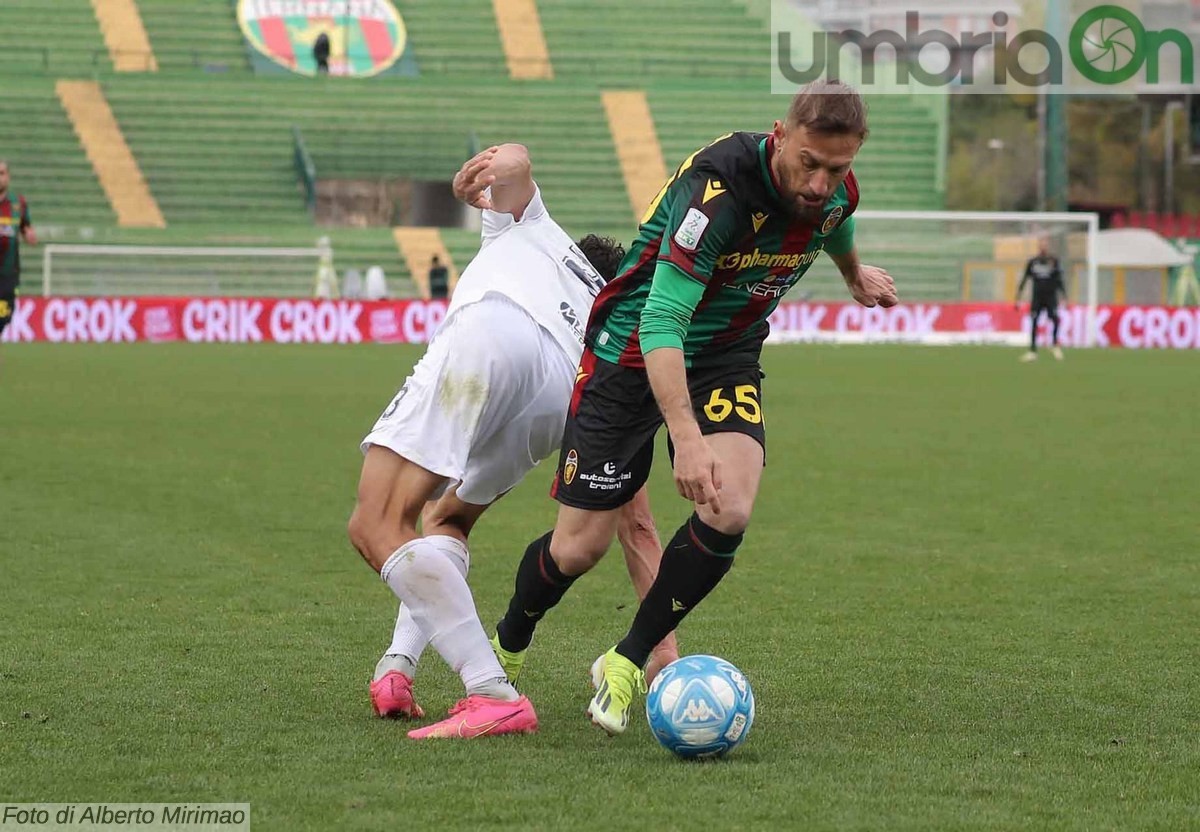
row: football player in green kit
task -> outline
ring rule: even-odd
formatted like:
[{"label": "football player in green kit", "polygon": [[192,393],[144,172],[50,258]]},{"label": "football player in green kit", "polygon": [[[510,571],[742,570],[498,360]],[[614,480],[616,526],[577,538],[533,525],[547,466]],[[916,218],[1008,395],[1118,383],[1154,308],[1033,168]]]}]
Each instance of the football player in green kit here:
[{"label": "football player in green kit", "polygon": [[612,735],[624,731],[635,694],[644,689],[643,668],[652,649],[715,587],[729,569],[749,523],[765,458],[765,429],[760,394],[760,354],[773,309],[823,251],[835,261],[853,298],[866,307],[898,303],[894,282],[884,270],[860,263],[854,247],[854,216],[860,189],[850,168],[868,132],[864,101],[852,87],[824,80],[805,87],[794,97],[786,117],[767,134],[737,132],[723,136],[688,157],[651,203],[617,277],[602,290],[593,305],[552,491],[560,506],[555,528],[530,544],[518,568],[514,595],[492,643],[509,676],[522,665],[537,622],[608,549],[616,531],[617,511],[648,480],[656,431],[666,422],[677,488],[696,509],[665,548],[658,576],[637,611],[627,636],[593,663],[592,678],[597,690],[588,710],[594,722]]}]

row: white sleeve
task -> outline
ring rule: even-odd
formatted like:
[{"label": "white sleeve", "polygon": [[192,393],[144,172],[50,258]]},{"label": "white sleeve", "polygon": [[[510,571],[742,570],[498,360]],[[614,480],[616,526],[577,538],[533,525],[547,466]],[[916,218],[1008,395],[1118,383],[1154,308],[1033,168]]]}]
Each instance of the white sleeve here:
[{"label": "white sleeve", "polygon": [[[488,210],[482,210],[482,244],[486,245],[505,231],[517,224],[512,215]],[[524,212],[519,224],[525,225],[538,221],[548,215],[540,192],[540,188],[535,184],[535,192]],[[490,198],[490,187],[485,193]]]}]

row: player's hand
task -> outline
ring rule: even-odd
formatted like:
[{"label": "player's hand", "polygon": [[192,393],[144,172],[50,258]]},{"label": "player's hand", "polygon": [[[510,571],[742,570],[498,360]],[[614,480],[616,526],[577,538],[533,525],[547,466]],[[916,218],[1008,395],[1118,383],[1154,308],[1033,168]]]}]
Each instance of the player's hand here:
[{"label": "player's hand", "polygon": [[720,462],[702,436],[697,432],[694,438],[675,445],[674,476],[676,486],[680,495],[698,505],[708,505],[715,515],[721,512],[720,498],[721,482]]},{"label": "player's hand", "polygon": [[25,243],[31,246],[36,246],[38,243],[38,238],[36,232],[32,227],[28,227],[25,231],[23,235]]},{"label": "player's hand", "polygon": [[881,306],[885,308],[896,306],[899,302],[894,280],[884,269],[867,265],[858,265],[856,277],[849,286],[852,295],[857,302],[866,307]]},{"label": "player's hand", "polygon": [[453,193],[457,199],[479,209],[490,210],[493,206],[484,191],[495,182],[495,177],[491,172],[491,164],[500,148],[493,146],[477,154],[465,163],[455,175],[453,181]]}]

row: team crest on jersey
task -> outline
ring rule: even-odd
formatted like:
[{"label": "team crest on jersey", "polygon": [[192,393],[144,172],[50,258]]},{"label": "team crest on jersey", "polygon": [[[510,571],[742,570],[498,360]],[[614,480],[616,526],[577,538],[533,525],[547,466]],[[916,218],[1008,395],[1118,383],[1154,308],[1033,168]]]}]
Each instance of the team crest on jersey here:
[{"label": "team crest on jersey", "polygon": [[569,485],[573,482],[578,468],[578,456],[575,449],[571,449],[568,453],[565,461],[563,475],[564,484]]},{"label": "team crest on jersey", "polygon": [[835,206],[825,220],[821,230],[821,234],[826,235],[830,234],[838,225],[844,213],[843,206]]}]

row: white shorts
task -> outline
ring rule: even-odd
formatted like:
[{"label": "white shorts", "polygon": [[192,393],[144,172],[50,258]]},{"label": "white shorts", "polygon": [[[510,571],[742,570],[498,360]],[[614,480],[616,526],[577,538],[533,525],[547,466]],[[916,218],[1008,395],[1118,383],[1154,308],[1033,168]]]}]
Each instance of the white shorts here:
[{"label": "white shorts", "polygon": [[364,454],[371,445],[381,446],[448,480],[432,499],[458,483],[457,497],[470,504],[486,505],[517,484],[538,462],[559,449],[576,370],[557,342],[519,306],[501,294],[487,294],[481,300],[458,309],[447,318],[407,380],[361,444]]}]

